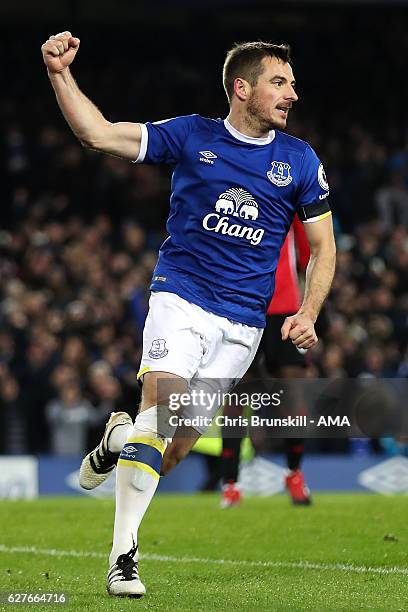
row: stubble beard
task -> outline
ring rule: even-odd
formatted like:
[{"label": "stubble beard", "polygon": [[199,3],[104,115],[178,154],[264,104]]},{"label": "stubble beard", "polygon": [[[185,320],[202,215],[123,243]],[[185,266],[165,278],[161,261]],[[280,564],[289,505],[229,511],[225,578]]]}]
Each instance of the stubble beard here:
[{"label": "stubble beard", "polygon": [[267,133],[275,128],[280,129],[286,129],[286,121],[281,123],[273,120],[270,116],[267,116],[264,108],[259,101],[257,94],[253,92],[247,103],[247,117],[248,125],[252,128]]}]

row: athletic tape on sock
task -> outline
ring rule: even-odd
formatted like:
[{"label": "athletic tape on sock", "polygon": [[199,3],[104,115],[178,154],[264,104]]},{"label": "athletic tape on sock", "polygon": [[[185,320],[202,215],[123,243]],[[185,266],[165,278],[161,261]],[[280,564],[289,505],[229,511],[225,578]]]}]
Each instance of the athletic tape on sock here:
[{"label": "athletic tape on sock", "polygon": [[131,440],[128,441],[122,450],[119,459],[119,464],[137,468],[152,475],[159,480],[163,453],[165,452],[166,443],[164,440],[143,438],[143,442]]},{"label": "athletic tape on sock", "polygon": [[135,470],[133,481],[133,485],[140,490],[145,490],[149,485],[151,477],[159,481],[160,476],[161,461],[167,445],[167,440],[160,425],[162,420],[158,418],[158,407],[154,406],[137,415],[132,431],[120,454],[118,465],[134,468]]}]

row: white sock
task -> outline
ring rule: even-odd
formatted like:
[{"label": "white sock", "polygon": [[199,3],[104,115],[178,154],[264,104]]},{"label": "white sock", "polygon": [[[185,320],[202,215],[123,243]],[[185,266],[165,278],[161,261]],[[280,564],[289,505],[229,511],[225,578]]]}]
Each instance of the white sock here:
[{"label": "white sock", "polygon": [[133,424],[125,424],[121,425],[117,425],[110,434],[108,444],[108,448],[111,452],[116,453],[120,453],[122,449],[130,435],[133,428]]},{"label": "white sock", "polygon": [[108,564],[112,566],[116,561],[118,556],[128,552],[132,548],[133,542],[137,544],[138,529],[145,513],[157,488],[161,463],[161,457],[164,453],[167,443],[165,435],[160,435],[158,431],[158,416],[157,406],[153,406],[137,415],[135,422],[118,461],[116,473],[116,503],[113,545]]}]

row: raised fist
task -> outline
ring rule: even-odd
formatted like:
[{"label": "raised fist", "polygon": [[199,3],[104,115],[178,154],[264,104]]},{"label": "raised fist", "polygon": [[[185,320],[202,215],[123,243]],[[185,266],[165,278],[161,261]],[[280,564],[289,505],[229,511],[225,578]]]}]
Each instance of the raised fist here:
[{"label": "raised fist", "polygon": [[71,64],[79,48],[80,42],[78,38],[73,37],[69,31],[66,31],[49,38],[41,47],[44,61],[50,73],[59,73]]}]

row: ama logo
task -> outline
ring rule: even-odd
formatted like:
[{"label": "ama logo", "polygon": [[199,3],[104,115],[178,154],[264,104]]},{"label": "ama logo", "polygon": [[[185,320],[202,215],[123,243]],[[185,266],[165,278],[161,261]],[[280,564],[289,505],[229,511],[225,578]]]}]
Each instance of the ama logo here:
[{"label": "ama logo", "polygon": [[215,213],[210,213],[204,217],[202,224],[205,230],[248,240],[253,245],[258,245],[262,239],[265,232],[262,228],[255,229],[249,226],[244,226],[237,223],[230,223],[230,217],[246,220],[257,221],[259,214],[259,209],[258,205],[251,194],[242,188],[230,188],[219,196],[215,205]]}]

